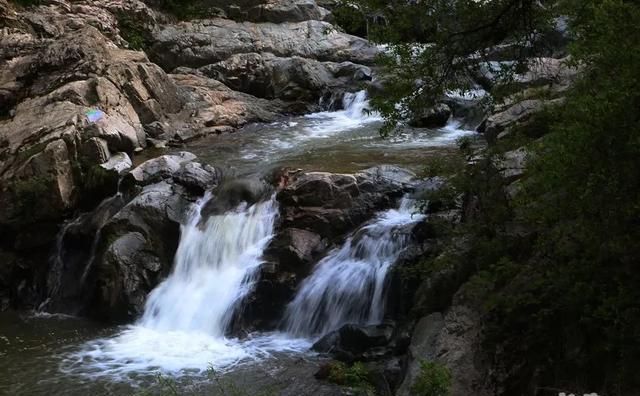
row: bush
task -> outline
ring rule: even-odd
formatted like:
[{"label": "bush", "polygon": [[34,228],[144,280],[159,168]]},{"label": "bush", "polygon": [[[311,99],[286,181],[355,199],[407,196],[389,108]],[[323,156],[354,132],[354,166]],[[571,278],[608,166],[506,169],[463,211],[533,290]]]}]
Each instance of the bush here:
[{"label": "bush", "polygon": [[418,377],[411,388],[412,395],[417,396],[446,396],[450,395],[451,379],[451,375],[448,369],[442,365],[434,362],[423,361],[421,362],[420,373]]},{"label": "bush", "polygon": [[341,362],[336,362],[330,366],[328,379],[329,381],[342,386],[346,386],[361,390],[368,394],[373,394],[374,389],[369,379],[369,372],[362,362],[356,362],[350,367]]}]

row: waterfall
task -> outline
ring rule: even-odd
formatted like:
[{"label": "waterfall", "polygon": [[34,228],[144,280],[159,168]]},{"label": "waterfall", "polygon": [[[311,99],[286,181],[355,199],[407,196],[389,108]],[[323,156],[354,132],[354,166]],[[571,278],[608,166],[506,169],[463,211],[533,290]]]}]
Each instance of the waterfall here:
[{"label": "waterfall", "polygon": [[355,93],[345,93],[342,100],[343,104],[343,108],[347,117],[354,119],[359,118],[363,118],[369,116],[365,110],[369,103],[367,99],[366,91],[363,90]]},{"label": "waterfall", "polygon": [[263,250],[272,236],[274,223],[277,213],[275,198],[250,206],[245,203],[224,214],[212,216],[203,223],[200,212],[208,197],[200,200],[188,224],[183,227],[180,243],[176,254],[174,271],[166,280],[150,293],[140,325],[147,328],[162,331],[174,330],[198,332],[222,338],[232,315],[235,307],[252,288]]},{"label": "waterfall", "polygon": [[275,195],[268,200],[251,205],[244,203],[225,213],[204,218],[201,211],[211,196],[207,194],[193,206],[188,222],[182,228],[173,271],[168,278],[152,291],[148,297],[143,316],[134,325],[128,326],[113,337],[95,340],[84,345],[82,350],[71,355],[63,367],[64,371],[94,378],[105,376],[127,380],[131,374],[166,372],[176,375],[213,368],[217,371],[227,370],[245,361],[254,361],[270,357],[272,352],[301,352],[309,347],[308,340],[296,339],[280,334],[264,334],[240,340],[225,337],[225,333],[235,310],[253,287],[264,250],[272,236],[278,211]]},{"label": "waterfall", "polygon": [[297,295],[287,308],[284,321],[287,332],[297,336],[318,336],[337,329],[346,323],[367,324],[376,324],[382,321],[384,313],[384,294],[385,282],[388,270],[408,243],[410,226],[421,220],[424,216],[415,213],[414,201],[403,197],[398,209],[391,209],[380,213],[375,219],[358,230],[339,248],[333,251],[318,263],[312,275],[303,282]]},{"label": "waterfall", "polygon": [[345,93],[342,99],[342,104],[343,110],[337,111],[325,111],[306,115],[304,118],[309,121],[309,125],[304,128],[307,137],[325,138],[374,122],[380,121],[381,118],[378,113],[367,111],[369,104],[366,91],[363,90],[355,93]]}]

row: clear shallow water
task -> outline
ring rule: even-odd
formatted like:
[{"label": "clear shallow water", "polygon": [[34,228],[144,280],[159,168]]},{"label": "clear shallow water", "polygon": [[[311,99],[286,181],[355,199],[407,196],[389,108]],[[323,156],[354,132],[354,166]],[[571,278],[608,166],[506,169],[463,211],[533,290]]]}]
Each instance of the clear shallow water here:
[{"label": "clear shallow water", "polygon": [[[311,340],[283,334],[253,334],[241,340],[223,337],[227,321],[236,304],[251,287],[254,271],[260,264],[261,251],[271,236],[276,209],[272,200],[252,207],[240,207],[234,212],[210,218],[202,228],[196,206],[191,223],[184,226],[174,274],[151,293],[145,314],[136,324],[118,328],[103,328],[79,319],[71,318],[1,315],[0,320],[0,394],[48,395],[53,394],[134,394],[142,388],[157,386],[156,372],[176,378],[181,389],[205,389],[207,394],[217,394],[211,380],[205,381],[210,366],[224,378],[230,378],[247,390],[274,385],[278,390],[276,394],[321,394],[321,390],[306,393],[320,385],[311,379],[319,359],[306,353]],[[192,143],[183,148],[195,153],[204,161],[220,167],[233,174],[261,173],[280,166],[337,172],[352,172],[383,163],[404,166],[419,172],[426,156],[455,154],[455,140],[473,132],[460,130],[455,122],[440,130],[408,130],[387,139],[379,137],[380,118],[366,113],[366,98],[360,93],[346,98],[344,111],[316,113],[271,124],[250,125],[233,134],[214,136]],[[329,255],[325,261],[333,263],[328,269],[339,268],[343,260],[353,259],[363,265],[373,264],[376,249],[370,249],[369,257],[351,255],[351,248],[374,246],[376,241],[362,245],[361,239]],[[384,212],[374,233],[365,237],[387,237],[392,227],[386,227]],[[379,286],[386,265],[384,260],[374,267],[372,284]],[[412,222],[400,211],[386,217]],[[313,383],[303,391],[295,388],[306,379]],[[365,321],[374,320],[378,314],[369,312]],[[310,337],[313,331],[293,331]],[[283,385],[283,377],[295,379]],[[373,299],[380,298],[373,287]],[[320,265],[315,273],[324,274]]]},{"label": "clear shallow water", "polygon": [[446,127],[436,130],[405,128],[397,134],[386,138],[380,137],[379,130],[383,123],[379,116],[368,112],[366,98],[363,92],[346,98],[344,102],[345,110],[333,112],[322,112],[291,118],[270,124],[251,124],[231,134],[210,136],[188,144],[180,149],[191,151],[203,161],[220,167],[228,173],[239,175],[285,166],[317,171],[340,172],[353,172],[381,164],[399,165],[417,172],[421,171],[426,157],[441,155],[452,155],[457,153],[456,142],[461,137],[474,135],[475,131],[465,130],[460,127],[461,123],[452,120]]}]

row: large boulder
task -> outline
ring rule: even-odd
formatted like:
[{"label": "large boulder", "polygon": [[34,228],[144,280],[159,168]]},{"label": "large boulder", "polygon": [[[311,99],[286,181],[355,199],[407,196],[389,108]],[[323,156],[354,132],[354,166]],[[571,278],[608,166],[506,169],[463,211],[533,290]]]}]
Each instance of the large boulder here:
[{"label": "large boulder", "polygon": [[[42,206],[42,210],[32,213],[32,221],[60,218],[76,204],[83,181],[83,171],[94,165],[105,163],[118,152],[134,153],[146,146],[143,124],[181,110],[182,102],[175,85],[162,70],[148,61],[144,54],[118,49],[96,28],[88,26],[75,31],[64,31],[56,40],[33,39],[31,47],[21,49],[16,56],[1,60],[0,89],[7,93],[4,104],[0,104],[12,116],[0,121],[0,178],[3,182],[0,198],[8,208],[14,207],[22,185],[40,179],[38,199],[53,204]],[[0,216],[0,223],[19,221],[22,215],[5,209]],[[79,166],[82,172],[74,172]],[[44,207],[52,209],[45,212]]]},{"label": "large boulder", "polygon": [[221,133],[250,122],[273,122],[279,113],[287,110],[287,104],[277,101],[258,98],[254,96],[233,90],[221,82],[206,76],[201,71],[185,68],[179,68],[171,77],[179,87],[186,103],[183,109],[183,113],[190,115],[189,122],[177,127],[169,132],[161,132],[163,135],[156,138],[182,143],[205,135]]},{"label": "large boulder", "polygon": [[563,98],[553,99],[554,100],[531,99],[527,99],[504,105],[491,115],[482,123],[478,129],[484,136],[488,143],[495,144],[498,140],[509,136],[515,129],[526,125],[532,120],[534,116],[547,108],[551,108],[563,103]]},{"label": "large boulder", "polygon": [[151,58],[166,70],[172,70],[180,66],[196,68],[226,60],[233,55],[247,53],[271,53],[279,57],[291,57],[296,56],[324,61],[342,62],[349,61],[365,64],[372,64],[377,54],[377,49],[366,40],[339,32],[329,23],[318,21],[274,24],[270,23],[240,23],[223,19],[212,19],[199,21],[185,22],[175,25],[168,25],[154,34],[154,44],[150,50]]},{"label": "large boulder", "polygon": [[205,191],[215,187],[219,181],[220,174],[215,168],[195,162],[195,156],[189,153],[178,153],[149,160],[135,168],[124,178],[122,192],[106,200],[93,211],[85,213],[61,230],[56,256],[49,274],[46,310],[78,314],[84,314],[104,320],[120,322],[133,319],[142,312],[147,295],[170,271],[180,235],[180,225],[186,222],[193,204]]},{"label": "large boulder", "polygon": [[258,97],[271,99],[276,98],[291,101],[302,101],[311,102],[315,101],[327,91],[345,90],[368,78],[372,72],[368,67],[347,62],[340,63],[328,62],[322,62],[297,56],[293,57],[277,57],[270,53],[249,53],[234,55],[225,60],[201,68],[200,70],[206,75],[222,82],[234,90],[244,92]]},{"label": "large boulder", "polygon": [[409,125],[422,128],[440,128],[445,126],[452,114],[451,108],[447,104],[441,103],[429,108],[425,109],[421,112],[417,114],[410,120]]},{"label": "large boulder", "polygon": [[405,376],[396,394],[400,396],[413,396],[411,389],[421,372],[420,366],[423,361],[438,363],[446,367],[451,374],[452,382],[450,391],[452,396],[475,395],[481,396],[494,394],[488,385],[487,375],[488,361],[481,348],[482,316],[478,309],[471,303],[464,300],[462,291],[457,293],[451,306],[444,315],[437,312],[424,317],[416,325],[411,339]]},{"label": "large boulder", "polygon": [[266,249],[264,257],[265,263],[261,268],[260,278],[253,293],[247,298],[242,317],[237,322],[237,327],[271,329],[278,324],[287,303],[292,299],[299,284],[308,275],[319,258],[326,253],[328,248],[344,241],[346,235],[374,216],[377,212],[393,205],[396,200],[415,186],[415,174],[398,167],[380,166],[354,174],[335,174],[323,172],[284,172],[281,178],[281,189],[276,196],[280,206],[280,214],[274,236]]}]

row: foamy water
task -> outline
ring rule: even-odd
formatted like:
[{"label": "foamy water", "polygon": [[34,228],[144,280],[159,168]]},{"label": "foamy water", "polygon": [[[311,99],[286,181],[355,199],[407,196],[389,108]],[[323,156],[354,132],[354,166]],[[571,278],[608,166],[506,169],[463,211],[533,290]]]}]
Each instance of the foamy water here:
[{"label": "foamy water", "polygon": [[414,224],[423,219],[423,215],[417,214],[413,201],[406,198],[401,201],[399,208],[383,211],[378,216],[355,232],[341,247],[331,252],[317,264],[311,276],[304,281],[298,293],[287,309],[285,316],[285,329],[292,335],[309,337],[318,336],[339,328],[345,324],[376,324],[382,322],[385,308],[384,299],[388,271],[407,244],[409,238],[407,226]]}]

